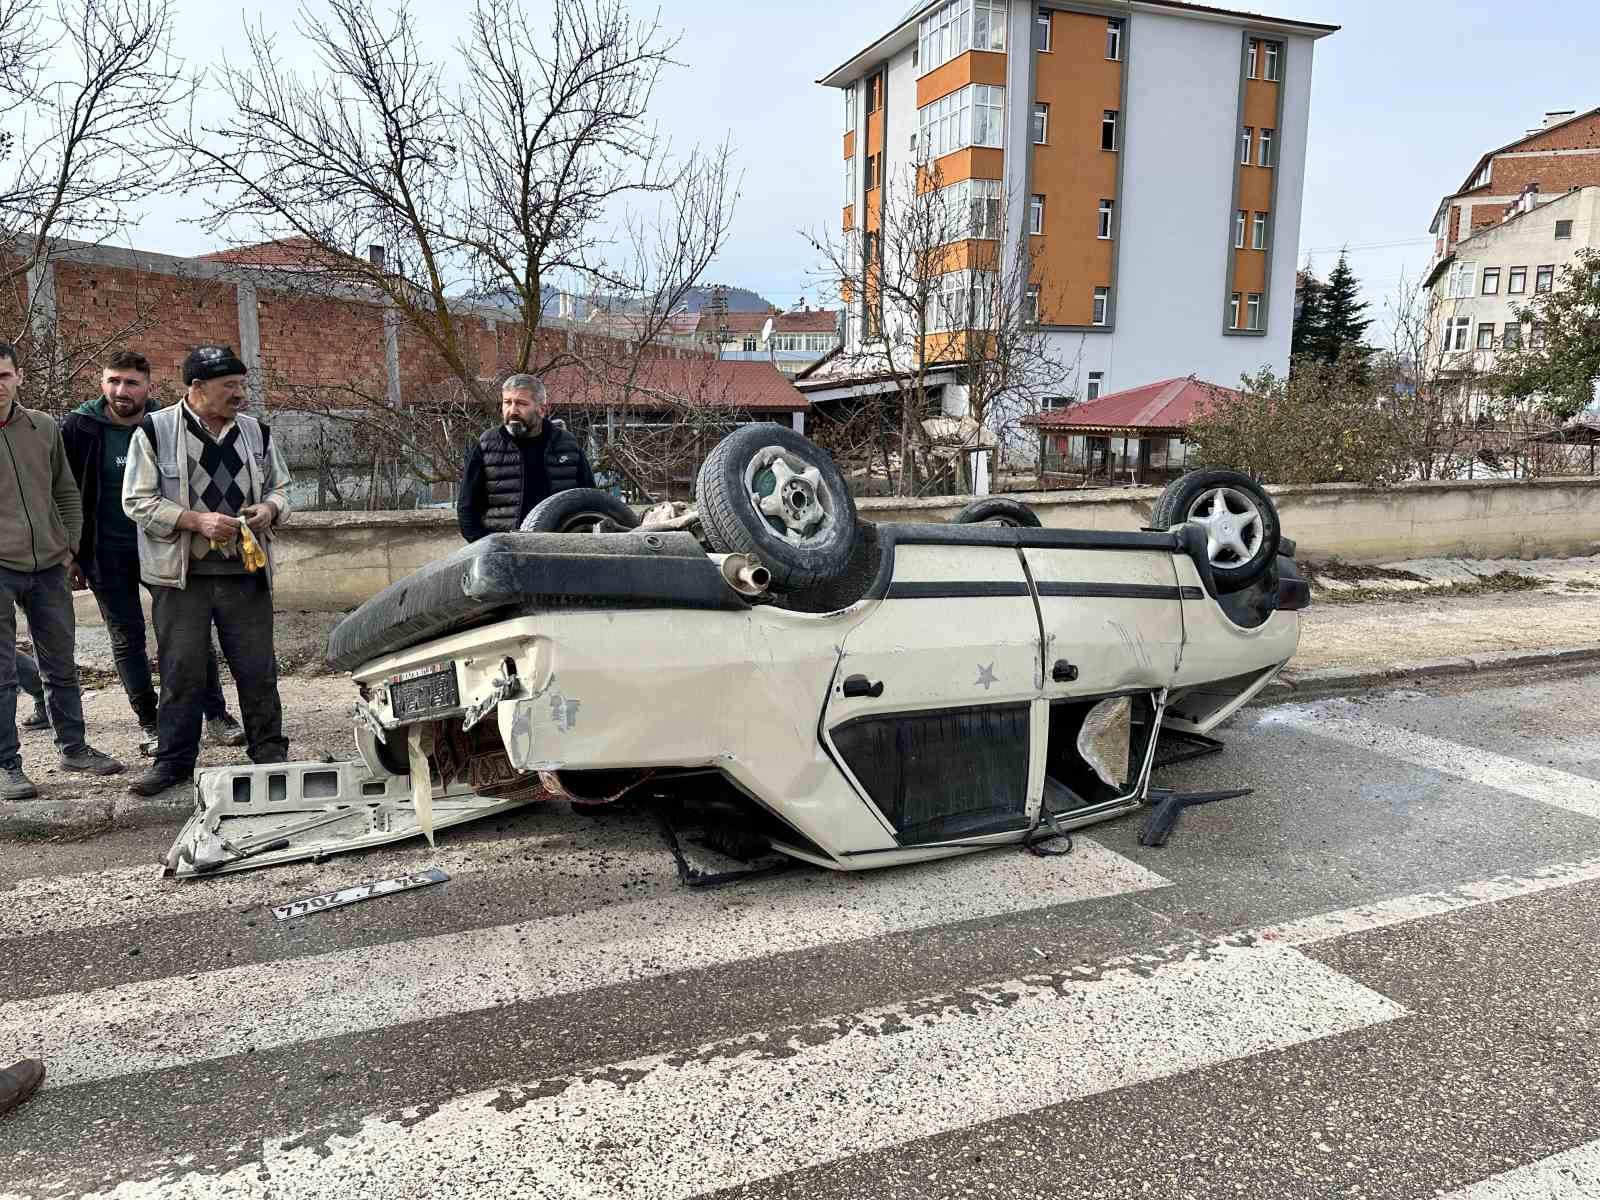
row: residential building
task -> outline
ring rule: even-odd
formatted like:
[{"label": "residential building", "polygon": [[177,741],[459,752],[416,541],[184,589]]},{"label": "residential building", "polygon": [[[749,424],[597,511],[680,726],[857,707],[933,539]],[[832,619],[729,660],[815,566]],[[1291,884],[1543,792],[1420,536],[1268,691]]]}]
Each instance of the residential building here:
[{"label": "residential building", "polygon": [[[808,394],[869,390],[867,369],[851,374],[868,332],[904,318],[885,309],[873,286],[888,189],[931,178],[980,214],[972,239],[949,255],[941,290],[959,296],[1002,254],[1017,256],[1026,229],[1034,283],[1027,296],[1062,368],[1062,391],[1082,398],[1092,378],[1105,392],[1192,374],[1231,381],[1264,365],[1285,369],[1289,356],[1314,44],[1338,27],[1166,0],[1043,0],[927,0],[820,81],[844,94],[844,229],[859,232],[842,355],[799,381]],[[965,399],[958,370],[951,366],[937,381],[945,412],[960,412]]]},{"label": "residential building", "polygon": [[[701,310],[696,336],[701,343],[716,348],[720,358],[726,361],[751,361],[770,362],[787,377],[796,376],[836,349],[841,341],[841,313],[831,310],[814,310],[806,307],[787,312],[774,309],[764,312],[725,312]],[[773,324],[769,340],[761,336],[769,319]]]},{"label": "residential building", "polygon": [[1454,251],[1460,241],[1499,223],[1532,195],[1534,204],[1549,201],[1576,187],[1600,185],[1600,107],[1579,114],[1574,110],[1546,111],[1540,126],[1528,130],[1523,137],[1482,155],[1457,191],[1444,197],[1437,206],[1429,231],[1435,235],[1434,265]]},{"label": "residential building", "polygon": [[1483,397],[1472,381],[1492,371],[1504,349],[1543,339],[1543,329],[1520,321],[1516,311],[1559,284],[1562,272],[1584,248],[1600,248],[1600,187],[1598,183],[1551,196],[1530,191],[1497,223],[1480,225],[1476,232],[1455,242],[1450,252],[1439,259],[1425,280],[1434,327],[1431,355],[1442,377],[1464,382],[1469,409]]}]

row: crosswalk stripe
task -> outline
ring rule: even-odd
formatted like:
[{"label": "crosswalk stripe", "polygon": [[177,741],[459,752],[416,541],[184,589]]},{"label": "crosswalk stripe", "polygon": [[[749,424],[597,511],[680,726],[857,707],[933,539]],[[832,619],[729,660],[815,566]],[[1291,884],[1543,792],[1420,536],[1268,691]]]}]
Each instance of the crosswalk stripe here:
[{"label": "crosswalk stripe", "polygon": [[167,1178],[116,1188],[117,1197],[293,1194],[303,1200],[389,1193],[453,1197],[484,1193],[538,1197],[676,1200],[813,1166],[1095,1094],[1355,1030],[1406,1015],[1394,1002],[1287,947],[1229,947],[1152,969],[1036,976],[619,1063],[569,1076],[489,1089],[398,1114],[367,1117],[355,1128],[283,1131],[265,1138],[259,1162],[219,1175],[185,1171],[176,1159]]},{"label": "crosswalk stripe", "polygon": [[598,825],[592,818],[554,812],[540,815],[538,832],[483,841],[443,833],[435,850],[419,842],[334,858],[322,863],[291,864],[261,872],[246,872],[193,879],[162,879],[156,865],[117,868],[76,874],[28,877],[0,892],[0,940],[116,924],[246,909],[438,866],[456,879],[472,875],[574,869],[592,875],[597,861],[615,875],[656,867],[664,881],[676,886],[675,868],[656,827],[635,828],[617,820]]},{"label": "crosswalk stripe", "polygon": [[783,953],[1167,886],[1168,880],[1082,836],[1072,856],[1035,858],[1011,849],[865,875],[812,873],[783,877],[758,892],[712,893],[684,889],[578,913],[385,944],[0,1004],[0,1059],[28,1053],[50,1061],[53,1084],[66,1085],[219,1058]]},{"label": "crosswalk stripe", "polygon": [[1484,749],[1367,719],[1354,713],[1348,701],[1330,701],[1317,704],[1280,706],[1266,711],[1258,719],[1258,726],[1289,728],[1370,751],[1391,759],[1600,820],[1600,781],[1524,761]]},{"label": "crosswalk stripe", "polygon": [[1591,1200],[1600,1193],[1600,1141],[1593,1141],[1547,1158],[1486,1179],[1442,1196],[1439,1200]]}]

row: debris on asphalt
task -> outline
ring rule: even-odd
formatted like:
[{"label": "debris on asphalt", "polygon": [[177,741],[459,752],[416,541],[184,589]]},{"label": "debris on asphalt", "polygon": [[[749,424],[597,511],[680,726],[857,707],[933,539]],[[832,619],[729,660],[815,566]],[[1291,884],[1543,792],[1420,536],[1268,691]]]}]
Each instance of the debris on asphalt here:
[{"label": "debris on asphalt", "polygon": [[350,887],[274,906],[271,910],[276,920],[283,921],[371,899],[448,881],[449,875],[440,868],[430,868],[421,872]]}]

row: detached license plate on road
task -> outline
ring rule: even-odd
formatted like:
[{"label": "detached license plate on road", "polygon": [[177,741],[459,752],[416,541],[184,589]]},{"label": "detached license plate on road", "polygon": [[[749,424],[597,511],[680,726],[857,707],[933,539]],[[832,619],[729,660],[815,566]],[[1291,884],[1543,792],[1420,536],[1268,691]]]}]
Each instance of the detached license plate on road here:
[{"label": "detached license plate on road", "polygon": [[459,707],[458,686],[453,662],[445,662],[393,677],[389,682],[390,704],[394,718],[401,719]]},{"label": "detached license plate on road", "polygon": [[442,869],[432,868],[422,872],[351,887],[271,907],[275,919],[281,921],[402,891],[448,881],[448,876]]}]

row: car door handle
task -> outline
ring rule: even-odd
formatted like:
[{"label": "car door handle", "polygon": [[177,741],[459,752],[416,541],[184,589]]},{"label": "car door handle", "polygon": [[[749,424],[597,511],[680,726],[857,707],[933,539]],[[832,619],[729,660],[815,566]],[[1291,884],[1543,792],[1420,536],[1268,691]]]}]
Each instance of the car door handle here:
[{"label": "car door handle", "polygon": [[865,675],[852,675],[845,679],[843,685],[843,695],[848,698],[866,697],[873,698],[881,697],[885,688],[882,681],[871,682]]},{"label": "car door handle", "polygon": [[1078,668],[1066,660],[1057,660],[1053,666],[1051,674],[1052,680],[1056,682],[1072,682],[1077,680],[1079,675]]}]

